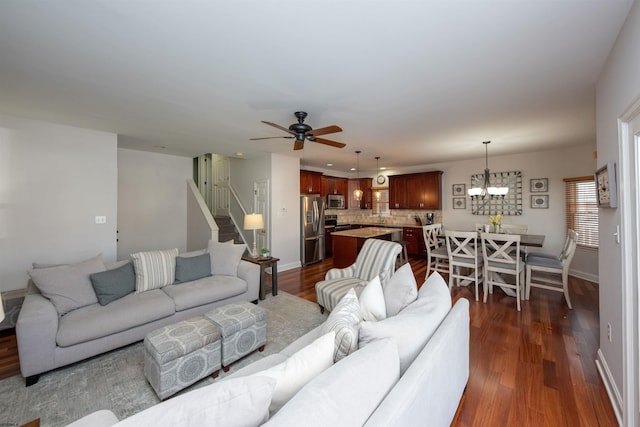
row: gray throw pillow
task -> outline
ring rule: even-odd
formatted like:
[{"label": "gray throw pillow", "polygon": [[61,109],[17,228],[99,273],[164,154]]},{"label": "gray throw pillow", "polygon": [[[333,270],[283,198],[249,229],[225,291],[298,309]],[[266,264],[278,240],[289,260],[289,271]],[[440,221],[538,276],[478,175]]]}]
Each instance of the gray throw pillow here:
[{"label": "gray throw pillow", "polygon": [[205,277],[211,276],[211,259],[209,253],[196,256],[184,257],[180,256],[176,257],[175,283],[181,283],[196,280]]},{"label": "gray throw pillow", "polygon": [[100,305],[104,306],[135,291],[136,281],[133,265],[130,261],[124,265],[107,271],[92,274],[89,276],[98,301]]}]

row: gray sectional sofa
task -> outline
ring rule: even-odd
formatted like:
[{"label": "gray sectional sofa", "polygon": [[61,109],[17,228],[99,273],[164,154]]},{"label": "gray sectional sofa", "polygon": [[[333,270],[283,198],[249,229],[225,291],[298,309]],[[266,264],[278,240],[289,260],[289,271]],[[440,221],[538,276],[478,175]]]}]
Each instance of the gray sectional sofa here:
[{"label": "gray sectional sofa", "polygon": [[[258,301],[260,267],[240,259],[244,250],[235,245],[226,245],[224,253],[214,260],[211,242],[209,249],[179,255],[178,266],[177,275],[168,276],[182,281],[146,290],[134,289],[118,290],[122,295],[113,296],[108,292],[122,286],[115,274],[121,267],[135,272],[135,286],[139,286],[140,275],[152,275],[154,271],[132,268],[127,260],[103,265],[101,257],[70,265],[42,266],[34,264],[34,269],[30,273],[32,279],[16,324],[16,330],[21,372],[26,379],[27,386],[36,383],[40,374],[143,339],[150,332],[160,327],[204,313],[216,307],[237,301]],[[210,258],[210,276],[190,260],[208,253]],[[103,282],[101,291],[89,277],[111,277]],[[86,288],[93,282],[94,289]],[[202,276],[194,280],[187,279]]]},{"label": "gray sectional sofa", "polygon": [[[434,273],[417,292],[400,286],[396,295],[410,298],[400,304],[400,311],[388,313],[387,319],[363,321],[357,329],[345,327],[345,322],[332,317],[335,312],[352,303],[341,301],[325,322],[293,342],[279,353],[267,356],[207,386],[193,390],[156,405],[121,421],[109,410],[96,411],[73,423],[67,427],[146,426],[154,427],[216,425],[273,426],[403,426],[450,426],[469,378],[469,302],[465,299],[458,300],[453,306],[447,285],[438,273]],[[358,348],[348,350],[342,345],[354,331]],[[334,355],[338,346],[349,353],[334,363]],[[331,326],[342,322],[346,330],[341,332]],[[361,308],[368,296],[361,294],[358,298]],[[385,288],[385,299],[394,298]],[[327,339],[330,345],[327,364]]]}]

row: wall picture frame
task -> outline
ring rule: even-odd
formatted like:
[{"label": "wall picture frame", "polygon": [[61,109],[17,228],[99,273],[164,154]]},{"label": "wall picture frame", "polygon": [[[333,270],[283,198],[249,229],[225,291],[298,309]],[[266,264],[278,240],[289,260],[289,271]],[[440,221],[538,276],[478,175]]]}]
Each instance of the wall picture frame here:
[{"label": "wall picture frame", "polygon": [[466,209],[466,198],[464,197],[454,197],[453,200],[453,209]]},{"label": "wall picture frame", "polygon": [[607,208],[616,208],[618,203],[617,198],[616,166],[614,162],[609,162],[595,172],[595,181],[598,207]]},{"label": "wall picture frame", "polygon": [[466,196],[466,185],[464,184],[453,184],[452,187],[452,193],[454,197],[459,197]]},{"label": "wall picture frame", "polygon": [[548,188],[548,178],[533,178],[535,179],[530,179],[530,192],[533,193],[544,193],[549,191]]},{"label": "wall picture frame", "polygon": [[549,194],[539,195],[535,194],[537,195],[531,195],[531,208],[534,209],[548,209],[549,207]]}]

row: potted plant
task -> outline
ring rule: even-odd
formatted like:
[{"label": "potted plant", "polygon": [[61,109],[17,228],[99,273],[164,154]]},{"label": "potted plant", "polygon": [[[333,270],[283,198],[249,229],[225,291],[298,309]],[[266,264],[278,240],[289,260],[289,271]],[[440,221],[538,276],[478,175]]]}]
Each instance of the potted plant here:
[{"label": "potted plant", "polygon": [[270,254],[270,250],[267,248],[261,248],[260,253],[262,258],[268,258]]},{"label": "potted plant", "polygon": [[500,227],[502,219],[502,214],[498,214],[494,216],[488,216],[488,220],[493,226],[493,232],[496,233],[500,233]]}]

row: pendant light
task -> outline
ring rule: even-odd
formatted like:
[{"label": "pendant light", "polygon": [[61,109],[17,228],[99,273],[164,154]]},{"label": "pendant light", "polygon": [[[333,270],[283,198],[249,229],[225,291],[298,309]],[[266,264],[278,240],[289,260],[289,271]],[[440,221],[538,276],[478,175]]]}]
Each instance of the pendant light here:
[{"label": "pendant light", "polygon": [[359,155],[362,151],[358,150],[356,151],[355,151],[357,158],[356,172],[357,172],[358,187],[357,189],[353,191],[353,199],[356,201],[360,201],[362,197],[363,193],[361,189],[360,190],[359,171]]},{"label": "pendant light", "polygon": [[[379,162],[380,156],[376,156],[375,158],[376,160],[376,176],[379,176]],[[381,194],[379,190],[376,190],[374,195],[375,195],[376,200],[379,201],[381,196]]]},{"label": "pendant light", "polygon": [[473,187],[468,190],[468,195],[473,198],[480,198],[484,199],[488,195],[491,197],[503,197],[509,192],[509,188],[505,186],[496,187],[498,186],[491,186],[490,179],[490,172],[488,166],[488,145],[492,141],[482,141],[485,146],[485,166],[483,179],[483,183],[481,187]]}]

